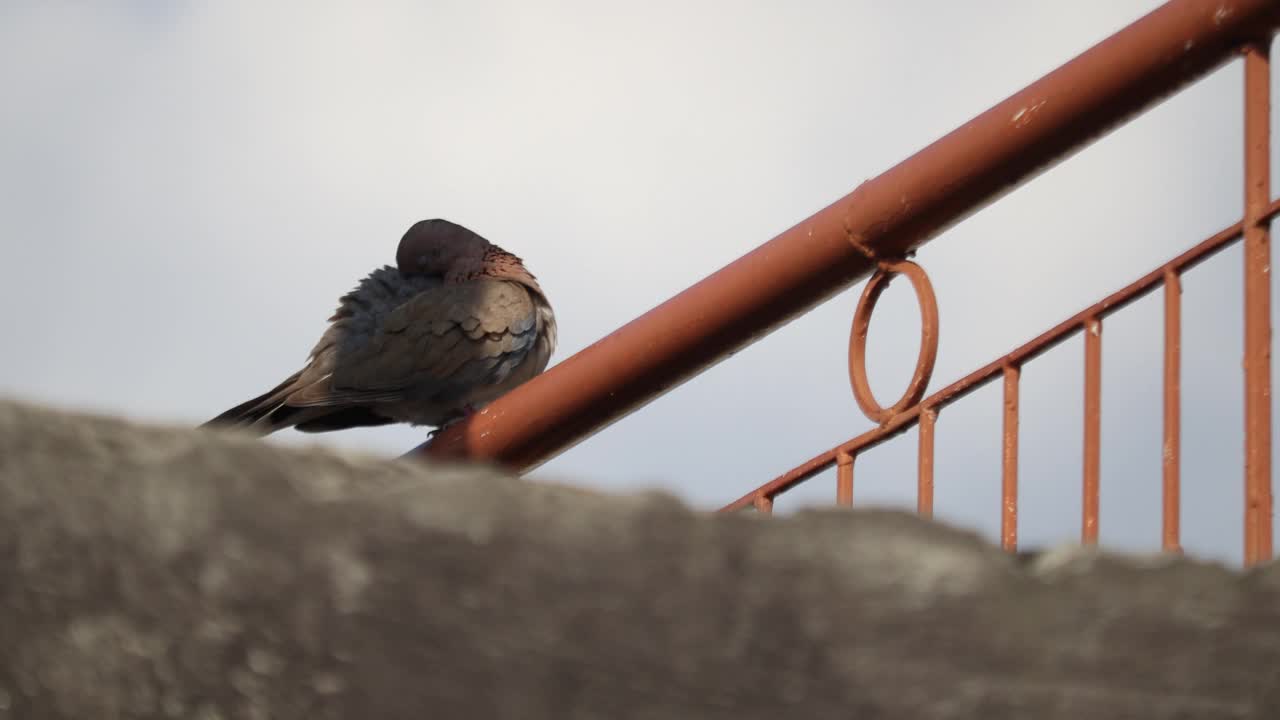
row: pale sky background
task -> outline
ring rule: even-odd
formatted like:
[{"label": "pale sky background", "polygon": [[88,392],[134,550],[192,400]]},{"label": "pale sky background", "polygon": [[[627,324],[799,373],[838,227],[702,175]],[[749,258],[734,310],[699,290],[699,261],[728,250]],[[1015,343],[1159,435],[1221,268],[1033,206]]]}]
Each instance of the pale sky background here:
[{"label": "pale sky background", "polygon": [[[0,0],[0,283],[7,312],[0,395],[166,423],[196,424],[266,389],[300,366],[340,295],[393,255],[400,236],[415,220],[441,216],[466,225],[526,259],[558,311],[563,359],[812,213],[1158,5],[1154,0],[834,2],[480,2],[73,2]],[[1236,220],[1242,211],[1242,64],[1236,61],[943,235],[918,254],[940,297],[942,336],[933,390],[981,365]],[[860,284],[544,466],[532,476],[615,490],[666,487],[700,508],[715,508],[813,455],[868,428],[848,390],[845,347]],[[1242,527],[1241,254],[1237,246],[1184,278],[1184,544],[1192,554],[1240,562]],[[1149,551],[1159,546],[1162,301],[1158,293],[1105,322],[1101,539],[1108,546]],[[1080,522],[1082,342],[1078,337],[1023,369],[1020,544],[1029,547],[1076,539]],[[998,382],[943,412],[937,427],[936,514],[995,538],[999,527],[1000,387]],[[919,320],[904,282],[890,288],[873,323],[870,375],[883,403],[898,395],[914,364]],[[915,432],[858,460],[855,502],[915,507]],[[270,442],[330,444],[393,456],[423,441],[425,429],[390,427],[312,436],[283,432]],[[831,472],[779,500],[779,511],[833,501],[835,480]]]}]

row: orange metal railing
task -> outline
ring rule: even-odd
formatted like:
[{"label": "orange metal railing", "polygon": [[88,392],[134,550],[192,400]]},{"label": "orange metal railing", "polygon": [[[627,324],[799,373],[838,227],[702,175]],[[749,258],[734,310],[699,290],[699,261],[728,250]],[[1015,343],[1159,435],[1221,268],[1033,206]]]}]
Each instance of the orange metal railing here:
[{"label": "orange metal railing", "polygon": [[[865,344],[866,320],[874,306],[874,297],[905,264],[925,284],[928,279],[914,263],[886,264],[868,283],[855,316],[850,353],[851,383],[861,408],[879,426],[814,457],[758,487],[723,508],[726,512],[751,506],[768,512],[776,497],[835,465],[837,469],[837,503],[852,505],[854,460],[866,451],[919,425],[918,512],[931,515],[933,500],[933,442],[935,424],[942,409],[1000,377],[1004,382],[1002,467],[1002,546],[1016,549],[1017,531],[1018,393],[1021,367],[1081,331],[1085,337],[1085,424],[1082,540],[1095,543],[1098,529],[1100,433],[1100,388],[1102,319],[1161,287],[1165,292],[1164,441],[1163,455],[1164,485],[1163,546],[1171,551],[1179,549],[1178,502],[1179,435],[1180,277],[1186,271],[1245,237],[1246,222],[1240,221],[1219,232],[1147,274],[999,358],[926,397],[921,398],[936,353],[937,333],[936,309],[926,314],[922,324],[922,357],[904,400],[881,412],[870,395],[859,347]],[[1246,496],[1251,498],[1246,515],[1247,561],[1253,563],[1270,558],[1270,472],[1251,474],[1250,483],[1260,474],[1265,482],[1247,486]],[[1264,206],[1250,222],[1264,229],[1271,218],[1280,213],[1280,200]],[[1251,386],[1246,379],[1246,396],[1269,398],[1269,372],[1262,374],[1263,384]],[[1270,403],[1254,403],[1247,412],[1269,414]],[[1256,272],[1256,257],[1247,259],[1246,273]],[[1245,302],[1269,304],[1269,293]],[[921,306],[933,301],[922,295]]]},{"label": "orange metal railing", "polygon": [[[871,276],[855,316],[850,345],[850,376],[859,405],[879,427],[817,456],[743,496],[725,510],[750,506],[769,512],[775,497],[834,464],[837,468],[837,502],[852,504],[855,461],[861,452],[919,425],[918,510],[932,513],[934,424],[941,409],[998,376],[1004,379],[1002,537],[1005,547],[1017,547],[1018,391],[1021,365],[1078,331],[1085,332],[1085,439],[1083,540],[1096,542],[1098,526],[1100,379],[1103,318],[1159,286],[1166,292],[1164,507],[1164,545],[1178,548],[1179,279],[1182,272],[1241,237],[1245,245],[1246,561],[1251,564],[1271,556],[1270,360],[1269,221],[1279,210],[1269,191],[1269,42],[1280,21],[1280,0],[1172,0],[775,238],[441,433],[413,454],[493,460],[519,471],[528,471],[859,280]],[[1243,219],[1158,269],[996,361],[924,399],[936,352],[936,302],[926,274],[906,258],[947,228],[1166,96],[1243,52],[1246,56],[1245,205]],[[871,395],[863,366],[866,326],[880,290],[899,272],[911,278],[922,307],[923,352],[908,392],[890,408],[881,408]]]}]

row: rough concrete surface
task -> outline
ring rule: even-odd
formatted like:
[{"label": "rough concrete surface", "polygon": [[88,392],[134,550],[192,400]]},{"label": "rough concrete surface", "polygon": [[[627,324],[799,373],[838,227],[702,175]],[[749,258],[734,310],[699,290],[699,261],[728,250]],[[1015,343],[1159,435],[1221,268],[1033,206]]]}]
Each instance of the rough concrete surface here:
[{"label": "rough concrete surface", "polygon": [[1280,718],[1280,572],[1275,565],[1245,573],[1170,557],[1126,558],[1067,548],[1024,559],[1009,557],[977,537],[902,513],[830,510],[780,518],[700,515],[661,495],[610,496],[514,479],[479,467],[425,465],[276,447],[233,434],[149,427],[0,401],[0,718],[653,718]]}]

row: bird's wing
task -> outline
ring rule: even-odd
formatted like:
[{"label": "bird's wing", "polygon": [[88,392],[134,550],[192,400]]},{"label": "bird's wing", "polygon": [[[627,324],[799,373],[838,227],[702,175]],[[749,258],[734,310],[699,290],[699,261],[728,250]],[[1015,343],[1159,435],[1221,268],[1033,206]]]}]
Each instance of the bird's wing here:
[{"label": "bird's wing", "polygon": [[324,381],[311,383],[288,397],[287,403],[298,408],[420,399],[445,402],[464,397],[475,388],[500,382],[527,357],[536,342],[538,321],[536,305],[526,289],[514,282],[484,279],[426,289],[385,314],[373,332],[358,342],[336,342],[323,350],[323,363],[330,374]]}]

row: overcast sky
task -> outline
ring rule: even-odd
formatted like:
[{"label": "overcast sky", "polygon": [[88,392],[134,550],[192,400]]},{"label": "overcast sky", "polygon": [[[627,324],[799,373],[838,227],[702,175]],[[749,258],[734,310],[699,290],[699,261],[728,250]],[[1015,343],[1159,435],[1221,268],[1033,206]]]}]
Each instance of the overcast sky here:
[{"label": "overcast sky", "polygon": [[[393,255],[400,236],[416,219],[445,216],[524,257],[555,305],[561,331],[556,363],[812,213],[1158,5],[1154,0],[808,2],[480,2],[4,2],[0,4],[0,280],[8,310],[0,395],[166,423],[194,424],[268,388],[301,365],[340,295]],[[933,390],[995,357],[1239,218],[1242,209],[1242,64],[1234,62],[933,241],[917,256],[937,287],[943,330]],[[533,476],[611,489],[666,487],[700,508],[715,507],[868,427],[848,389],[845,348],[859,285],[540,468]],[[1235,247],[1186,276],[1184,297],[1184,543],[1191,553],[1239,562],[1242,532],[1241,252]],[[1116,548],[1155,549],[1159,545],[1162,301],[1158,293],[1105,322],[1101,541]],[[1078,538],[1080,518],[1082,343],[1078,337],[1023,369],[1020,542],[1029,547]],[[937,427],[936,514],[995,538],[999,527],[1000,387],[997,383],[943,412]],[[895,283],[882,301],[872,329],[870,376],[884,405],[898,395],[914,365],[919,323],[910,290]],[[855,502],[915,506],[915,432],[858,460]],[[426,431],[400,426],[313,436],[282,432],[269,442],[330,444],[393,456],[421,442]],[[834,500],[830,472],[778,501],[779,511]]]}]

